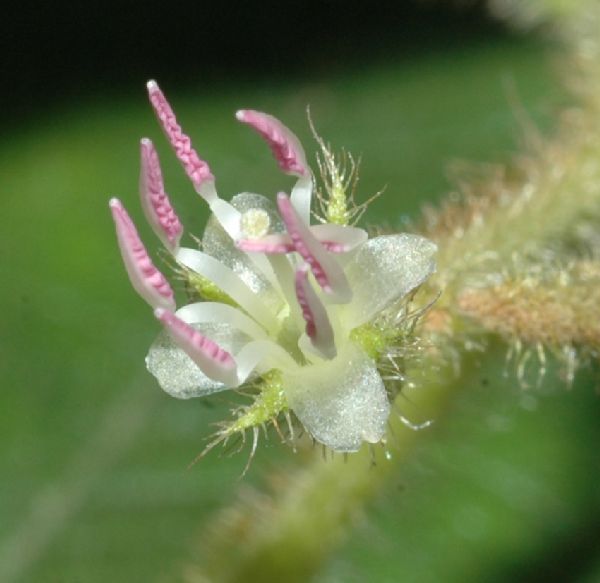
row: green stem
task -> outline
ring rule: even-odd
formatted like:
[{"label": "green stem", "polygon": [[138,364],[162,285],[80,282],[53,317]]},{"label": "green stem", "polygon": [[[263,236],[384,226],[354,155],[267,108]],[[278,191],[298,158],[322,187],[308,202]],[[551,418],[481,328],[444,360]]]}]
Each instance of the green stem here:
[{"label": "green stem", "polygon": [[[406,426],[398,415],[392,415],[389,434],[392,435],[385,447],[363,448],[356,454],[348,456],[338,455],[325,460],[316,452],[311,462],[295,472],[269,504],[256,506],[246,503],[241,511],[246,516],[236,522],[253,525],[239,538],[225,536],[205,550],[202,577],[195,573],[193,581],[208,581],[222,583],[240,583],[249,581],[299,583],[309,581],[337,547],[368,501],[374,498],[385,486],[391,473],[410,455],[419,432]],[[432,358],[422,364],[422,371],[428,371],[417,386],[405,390],[397,399],[396,407],[406,398],[410,401],[411,407],[426,419],[437,418],[451,397],[468,382],[464,372],[459,379],[447,365],[440,368],[439,363]]]},{"label": "green stem", "polygon": [[[392,416],[389,440],[385,448],[366,448],[346,458],[340,455],[326,461],[315,455],[307,464],[287,477],[272,499],[245,500],[238,510],[228,510],[229,526],[220,525],[205,551],[202,573],[191,573],[190,580],[195,582],[230,583],[254,581],[296,583],[309,581],[337,547],[366,504],[385,488],[391,474],[410,457],[420,433],[405,427],[399,417]],[[515,252],[524,255],[571,231],[583,214],[598,215],[600,199],[600,125],[597,120],[600,107],[594,84],[600,82],[598,40],[593,38],[596,57],[581,66],[587,77],[583,82],[585,108],[560,137],[523,163],[520,183],[504,181],[488,184],[489,192],[483,192],[483,204],[475,203],[463,210],[449,208],[431,228],[440,248],[438,273],[433,283],[445,292],[437,306],[452,310],[462,283],[479,270],[485,280],[485,258],[494,255],[497,259],[486,275],[512,264]],[[405,388],[395,401],[398,406],[406,396],[424,418],[439,419],[447,403],[469,382],[468,376],[473,370],[471,357],[466,356],[462,350],[462,376],[456,377],[451,363],[432,355],[423,359],[417,372],[421,376],[415,388]],[[533,9],[550,17],[560,14],[568,18],[563,31],[578,30],[567,2],[553,2],[496,0],[496,5],[505,4],[519,10]],[[600,10],[596,5],[582,0],[575,5],[580,9],[590,7],[585,21],[599,22]],[[452,319],[443,341],[450,345],[452,336],[458,336],[460,323]],[[571,53],[578,59],[578,44],[572,36]],[[444,219],[451,228],[444,231]]]}]

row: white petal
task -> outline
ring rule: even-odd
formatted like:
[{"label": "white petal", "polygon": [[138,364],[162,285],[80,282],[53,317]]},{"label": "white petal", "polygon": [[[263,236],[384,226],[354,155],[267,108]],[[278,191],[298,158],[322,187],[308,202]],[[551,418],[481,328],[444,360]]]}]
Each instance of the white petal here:
[{"label": "white petal", "polygon": [[289,405],[309,433],[319,442],[336,451],[357,451],[363,442],[378,443],[384,435],[390,408],[383,382],[373,361],[352,344],[347,344],[343,353],[333,360],[284,371],[284,389]]},{"label": "white petal", "polygon": [[[228,389],[229,387],[206,376],[186,353],[174,343],[167,331],[162,331],[152,345],[146,358],[146,365],[150,373],[155,376],[163,390],[172,396],[181,399],[186,399],[205,396]],[[226,324],[220,323],[206,323],[204,324],[193,324],[194,328],[217,343],[229,352],[234,353],[240,350],[249,340],[248,336]]]},{"label": "white petal", "polygon": [[424,282],[435,270],[434,255],[437,249],[434,243],[421,236],[409,234],[402,234],[377,237],[369,240],[359,248],[352,260],[346,266],[345,271],[353,293],[353,299],[350,305],[342,308],[344,311],[343,320],[346,326],[355,327],[368,321],[396,300],[401,298]]},{"label": "white petal", "polygon": [[187,248],[180,248],[175,257],[178,262],[184,266],[207,278],[224,291],[250,315],[269,330],[275,330],[278,325],[276,318],[263,301],[263,297],[256,294],[230,269],[213,257],[203,252]]}]

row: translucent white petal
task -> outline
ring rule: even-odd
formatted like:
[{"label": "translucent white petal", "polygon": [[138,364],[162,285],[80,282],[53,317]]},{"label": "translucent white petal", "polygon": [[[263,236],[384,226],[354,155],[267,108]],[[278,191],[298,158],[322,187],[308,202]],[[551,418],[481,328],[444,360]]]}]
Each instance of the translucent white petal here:
[{"label": "translucent white petal", "polygon": [[434,255],[437,249],[436,244],[418,235],[405,234],[377,237],[369,240],[361,246],[346,267],[345,272],[353,292],[353,299],[350,305],[342,307],[343,313],[342,320],[347,328],[352,328],[368,321],[379,312],[423,283],[435,270]]},{"label": "translucent white petal", "polygon": [[384,435],[390,408],[383,382],[373,361],[352,344],[348,343],[341,354],[333,360],[285,371],[283,381],[286,397],[291,408],[309,433],[319,442],[336,451],[349,452],[358,450],[363,442],[378,443]]},{"label": "translucent white petal", "polygon": [[[162,331],[152,345],[146,358],[146,365],[150,373],[154,375],[163,390],[172,396],[181,399],[200,397],[225,390],[229,387],[206,376],[186,353],[174,343],[167,331]],[[194,328],[217,343],[231,353],[236,353],[249,341],[249,337],[245,334],[225,323],[206,323],[202,324],[193,324]]]},{"label": "translucent white petal", "polygon": [[267,335],[264,330],[255,321],[239,310],[229,305],[216,302],[200,302],[185,306],[177,311],[176,314],[180,319],[189,324],[223,323],[229,326],[233,329],[237,329],[255,339],[265,339]]},{"label": "translucent white petal", "polygon": [[263,301],[263,296],[255,293],[245,284],[237,274],[210,255],[193,249],[181,248],[176,255],[176,260],[182,265],[207,278],[224,291],[243,309],[266,328],[272,331],[276,329],[278,325],[277,321],[273,313]]}]

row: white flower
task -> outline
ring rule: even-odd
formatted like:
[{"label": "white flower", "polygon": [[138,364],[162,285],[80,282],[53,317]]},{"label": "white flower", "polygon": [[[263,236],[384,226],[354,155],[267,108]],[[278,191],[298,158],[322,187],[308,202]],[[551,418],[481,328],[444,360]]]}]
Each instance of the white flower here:
[{"label": "white flower", "polygon": [[356,340],[356,331],[373,321],[385,310],[424,282],[434,269],[435,244],[419,236],[404,234],[368,238],[366,231],[351,226],[327,223],[310,226],[313,179],[298,139],[274,117],[248,109],[238,112],[236,117],[256,130],[267,141],[282,171],[298,178],[290,197],[281,192],[274,201],[257,194],[241,193],[228,202],[218,197],[213,176],[207,164],[199,158],[155,82],[148,83],[149,96],[160,123],[199,195],[206,201],[213,212],[202,239],[202,251],[179,246],[183,229],[164,190],[157,154],[150,140],[141,140],[141,198],[147,220],[185,273],[192,286],[213,290],[218,301],[201,301],[175,309],[174,295],[166,279],[152,264],[122,204],[114,198],[110,202],[123,258],[133,286],[152,307],[165,329],[151,348],[146,365],[165,391],[177,398],[197,397],[241,386],[250,380],[269,379],[271,389],[275,378],[276,392],[268,394],[265,387],[260,411],[236,429],[258,425],[290,409],[314,439],[336,451],[356,451],[363,441],[376,444],[383,438],[391,406],[375,361]]}]

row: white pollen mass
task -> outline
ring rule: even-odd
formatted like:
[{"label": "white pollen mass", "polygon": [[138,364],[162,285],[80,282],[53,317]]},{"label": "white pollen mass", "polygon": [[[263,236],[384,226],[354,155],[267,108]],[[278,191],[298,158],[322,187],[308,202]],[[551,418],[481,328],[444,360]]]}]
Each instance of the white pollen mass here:
[{"label": "white pollen mass", "polygon": [[268,234],[270,226],[270,218],[268,214],[265,210],[257,208],[251,208],[244,212],[241,217],[241,229],[244,236],[250,239],[256,239],[264,236]]}]

